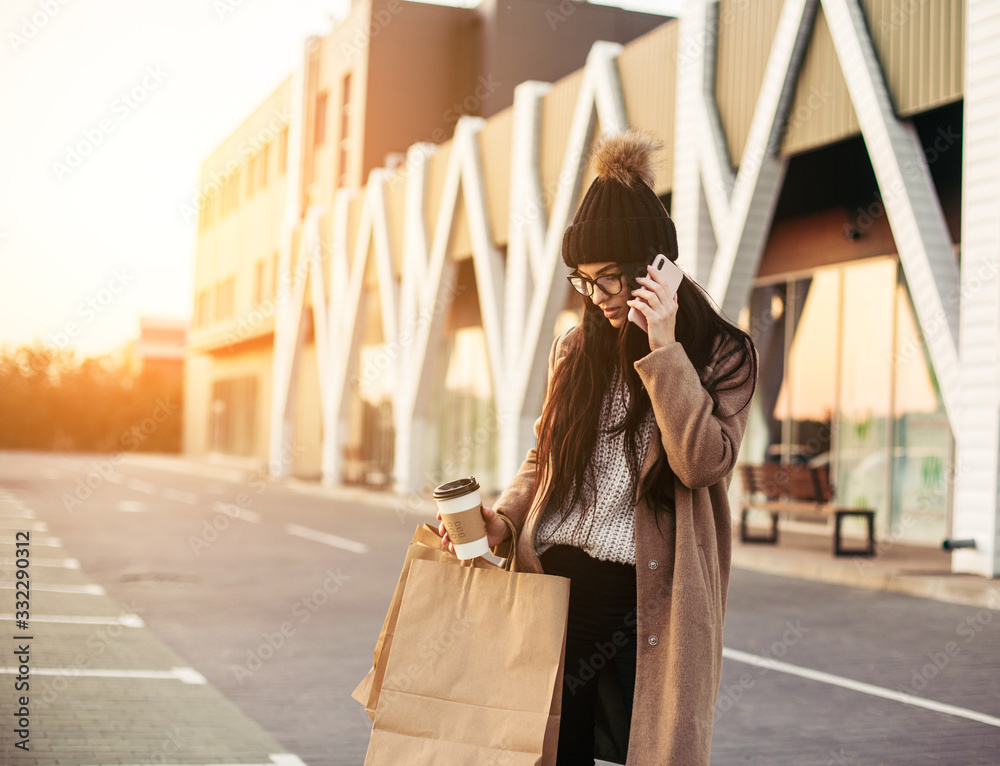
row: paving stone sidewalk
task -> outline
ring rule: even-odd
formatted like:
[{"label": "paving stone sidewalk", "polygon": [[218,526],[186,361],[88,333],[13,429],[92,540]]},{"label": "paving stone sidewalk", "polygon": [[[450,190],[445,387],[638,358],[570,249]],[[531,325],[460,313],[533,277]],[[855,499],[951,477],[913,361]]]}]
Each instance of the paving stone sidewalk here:
[{"label": "paving stone sidewalk", "polygon": [[[133,604],[115,602],[89,580],[76,561],[20,501],[0,486],[0,759],[0,763],[15,766],[133,764],[304,766],[302,761],[284,748],[146,629]],[[17,572],[25,570],[29,589],[27,623],[17,624],[25,605],[17,603],[25,577]]]},{"label": "paving stone sidewalk", "polygon": [[[875,557],[836,557],[831,552],[831,535],[782,531],[778,544],[753,544],[740,542],[738,532],[734,529],[732,567],[784,576],[876,590],[888,591],[960,605],[1000,610],[1000,579],[951,572],[951,556],[937,548],[908,544],[890,539],[877,540]],[[850,541],[860,546],[860,541]]]}]

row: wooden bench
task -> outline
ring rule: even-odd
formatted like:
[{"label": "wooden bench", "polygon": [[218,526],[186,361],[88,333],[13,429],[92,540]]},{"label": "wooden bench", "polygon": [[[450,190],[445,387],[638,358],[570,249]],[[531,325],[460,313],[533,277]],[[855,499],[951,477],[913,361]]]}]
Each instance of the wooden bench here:
[{"label": "wooden bench", "polygon": [[378,461],[366,458],[362,445],[346,445],[342,448],[343,462],[342,484],[370,487],[386,487],[389,483],[389,478],[382,469]]},{"label": "wooden bench", "polygon": [[[758,465],[743,464],[741,468],[744,496],[741,518],[741,541],[745,543],[776,543],[778,539],[778,517],[780,513],[834,517],[835,523],[833,552],[835,556],[873,556],[875,552],[874,523],[874,511],[870,509],[838,507],[833,502],[834,491],[830,481],[828,465],[816,466],[765,463]],[[866,547],[859,549],[845,549],[842,544],[842,520],[850,516],[861,517],[867,521],[868,538]],[[751,510],[763,510],[771,513],[772,525],[770,536],[751,536],[748,528],[748,517]]]}]

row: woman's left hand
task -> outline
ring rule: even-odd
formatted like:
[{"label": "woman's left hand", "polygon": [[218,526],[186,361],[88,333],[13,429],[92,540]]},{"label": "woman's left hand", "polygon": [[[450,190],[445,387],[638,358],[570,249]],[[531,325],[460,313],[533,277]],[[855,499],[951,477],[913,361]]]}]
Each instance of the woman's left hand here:
[{"label": "woman's left hand", "polygon": [[667,299],[667,288],[652,277],[652,267],[647,265],[647,276],[635,279],[641,286],[632,292],[632,298],[626,303],[643,314],[647,320],[649,344],[652,351],[675,341],[675,327],[678,302],[676,292],[672,298]]}]

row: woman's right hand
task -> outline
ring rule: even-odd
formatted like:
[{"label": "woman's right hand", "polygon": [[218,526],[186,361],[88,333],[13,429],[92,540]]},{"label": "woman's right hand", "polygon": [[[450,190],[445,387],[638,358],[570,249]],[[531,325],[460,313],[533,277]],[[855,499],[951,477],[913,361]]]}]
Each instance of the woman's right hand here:
[{"label": "woman's right hand", "polygon": [[[506,524],[494,510],[484,506],[482,510],[482,514],[486,524],[488,545],[492,548],[505,540],[509,535],[509,530]],[[451,543],[442,520],[439,525],[438,531],[442,538],[442,545],[454,553],[454,547]],[[439,511],[436,518],[440,521],[441,516]]]}]

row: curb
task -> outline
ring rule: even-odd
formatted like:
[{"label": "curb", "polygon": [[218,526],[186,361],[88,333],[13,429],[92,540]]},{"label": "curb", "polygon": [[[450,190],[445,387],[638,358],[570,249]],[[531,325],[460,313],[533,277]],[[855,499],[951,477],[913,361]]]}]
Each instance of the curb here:
[{"label": "curb", "polygon": [[744,549],[736,539],[733,546],[732,567],[775,575],[861,588],[892,592],[949,603],[1000,611],[1000,581],[971,575],[944,572],[931,574],[909,574],[884,569],[874,570],[878,563],[873,563],[870,571],[863,571],[862,567],[842,564],[836,561],[797,561],[784,559],[779,555],[763,555]]}]

